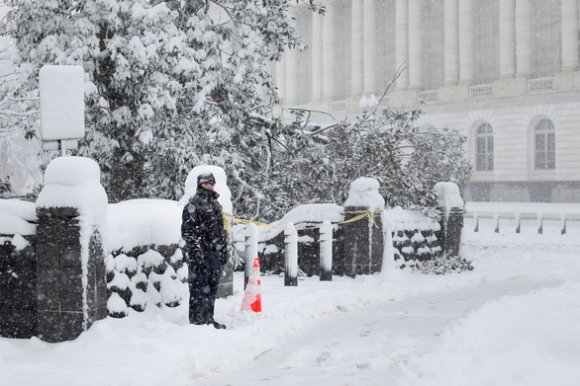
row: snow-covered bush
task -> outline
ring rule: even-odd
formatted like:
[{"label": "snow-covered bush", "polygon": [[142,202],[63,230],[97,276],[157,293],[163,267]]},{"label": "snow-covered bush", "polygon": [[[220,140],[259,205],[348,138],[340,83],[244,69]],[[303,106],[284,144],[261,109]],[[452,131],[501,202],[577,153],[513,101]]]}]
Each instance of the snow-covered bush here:
[{"label": "snow-covered bush", "polygon": [[[175,307],[187,298],[187,267],[180,244],[181,207],[176,201],[158,200],[134,200],[109,205],[109,255],[107,259],[107,286],[110,293],[109,312],[111,316],[120,317],[126,316],[129,307],[137,311],[144,311],[148,306],[161,307]],[[124,302],[125,308],[120,305],[119,298]]]},{"label": "snow-covered bush", "polygon": [[470,271],[474,269],[471,261],[461,256],[455,256],[448,253],[443,253],[430,260],[422,261],[415,264],[415,269],[422,273],[429,274],[434,274],[459,273],[466,271]]}]

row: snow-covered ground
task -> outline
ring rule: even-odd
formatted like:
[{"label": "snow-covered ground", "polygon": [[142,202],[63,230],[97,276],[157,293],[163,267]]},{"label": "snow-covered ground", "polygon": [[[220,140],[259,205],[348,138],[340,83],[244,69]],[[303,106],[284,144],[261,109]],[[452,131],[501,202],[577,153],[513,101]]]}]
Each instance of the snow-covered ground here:
[{"label": "snow-covered ground", "polygon": [[321,282],[315,277],[299,281],[298,287],[283,287],[283,278],[276,276],[262,277],[261,292],[264,313],[239,312],[243,294],[241,274],[235,277],[234,296],[217,301],[216,319],[229,327],[225,331],[206,326],[188,326],[185,307],[151,311],[141,314],[133,312],[125,319],[106,318],[74,341],[50,345],[37,339],[23,340],[0,338],[0,385],[250,385],[261,384],[284,385],[306,384],[347,385],[577,385],[580,372],[580,228],[571,228],[562,236],[559,228],[548,228],[539,236],[534,227],[523,227],[521,235],[506,226],[499,235],[490,227],[483,227],[478,234],[466,227],[462,254],[473,261],[474,271],[442,276],[425,275],[401,271],[354,278],[334,277],[332,282]]}]

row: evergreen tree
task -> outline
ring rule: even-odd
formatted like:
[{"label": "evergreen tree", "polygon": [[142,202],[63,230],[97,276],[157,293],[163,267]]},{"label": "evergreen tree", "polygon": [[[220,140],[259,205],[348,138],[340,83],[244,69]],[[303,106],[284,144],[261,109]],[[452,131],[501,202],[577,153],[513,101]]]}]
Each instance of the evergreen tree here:
[{"label": "evergreen tree", "polygon": [[[297,120],[290,125],[266,118],[271,105],[280,102],[269,68],[269,60],[278,60],[285,49],[304,49],[289,12],[292,2],[276,0],[195,0],[190,1],[116,0],[7,0],[12,9],[8,20],[19,27],[10,30],[18,51],[14,59],[20,74],[0,111],[10,104],[11,111],[27,115],[17,121],[21,132],[34,139],[38,125],[38,73],[43,64],[79,64],[85,68],[86,134],[77,153],[96,159],[103,173],[103,182],[111,201],[142,197],[180,198],[187,173],[198,164],[215,164],[226,168],[238,216],[269,221],[275,220],[295,205],[311,202],[344,202],[350,181],[362,176],[377,178],[381,183],[381,191],[389,205],[430,207],[434,200],[432,188],[437,181],[454,181],[464,187],[472,171],[463,156],[464,138],[454,132],[420,133],[414,125],[418,112],[383,111],[326,127],[311,125],[308,111],[296,111]],[[310,0],[304,2],[313,11],[324,12]],[[8,182],[3,178],[4,191]]]},{"label": "evergreen tree", "polygon": [[4,17],[0,22],[0,85],[0,197],[28,194],[32,192],[42,179],[40,171],[40,142],[37,134],[39,113],[38,98],[38,90],[27,90],[22,85],[22,80],[12,63],[12,58],[18,53],[7,37],[14,26]]},{"label": "evergreen tree", "polygon": [[457,132],[446,129],[424,132],[419,131],[415,123],[422,111],[397,111],[387,109],[381,112],[374,111],[352,120],[346,120],[324,127],[311,124],[309,110],[294,110],[297,119],[290,124],[283,124],[278,120],[271,121],[265,118],[254,117],[249,131],[255,133],[249,147],[255,150],[251,155],[251,162],[246,162],[244,180],[238,187],[235,204],[235,208],[250,217],[268,221],[279,219],[292,207],[305,203],[324,202],[342,203],[346,200],[350,182],[360,177],[375,177],[381,184],[380,192],[389,206],[400,206],[406,208],[419,208],[432,215],[436,214],[434,210],[436,203],[433,187],[439,181],[451,181],[457,183],[462,190],[466,188],[473,171],[465,156],[464,146],[466,138]]},{"label": "evergreen tree", "polygon": [[[105,187],[112,201],[136,197],[158,196],[178,199],[187,172],[197,163],[210,161],[242,167],[247,153],[243,138],[251,115],[265,110],[260,90],[273,102],[279,102],[268,66],[269,59],[277,60],[286,47],[302,46],[288,11],[291,5],[288,1],[269,0],[195,0],[191,1],[103,0],[7,0],[11,7],[10,20],[19,27],[10,34],[16,41],[19,54],[16,61],[22,70],[23,90],[36,91],[38,70],[45,64],[82,64],[86,73],[86,137],[81,143],[79,154],[95,158],[101,166]],[[312,10],[318,9],[311,0],[306,2]]]}]

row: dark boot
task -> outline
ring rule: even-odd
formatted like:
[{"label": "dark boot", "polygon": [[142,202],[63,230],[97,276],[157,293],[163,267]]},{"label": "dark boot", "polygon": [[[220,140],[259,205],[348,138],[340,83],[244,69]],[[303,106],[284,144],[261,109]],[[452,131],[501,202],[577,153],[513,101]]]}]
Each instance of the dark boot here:
[{"label": "dark boot", "polygon": [[223,324],[221,324],[212,319],[210,322],[214,327],[214,328],[219,329],[226,329],[226,326]]}]

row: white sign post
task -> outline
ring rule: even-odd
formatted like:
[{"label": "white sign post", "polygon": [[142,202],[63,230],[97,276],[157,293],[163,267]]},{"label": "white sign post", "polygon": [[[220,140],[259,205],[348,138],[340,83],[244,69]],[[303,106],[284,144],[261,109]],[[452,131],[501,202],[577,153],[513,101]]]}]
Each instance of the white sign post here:
[{"label": "white sign post", "polygon": [[66,148],[76,149],[78,145],[78,139],[84,137],[84,71],[81,66],[45,65],[40,71],[39,77],[40,89],[41,131],[44,150],[58,150],[60,145],[62,156],[66,156]]}]

